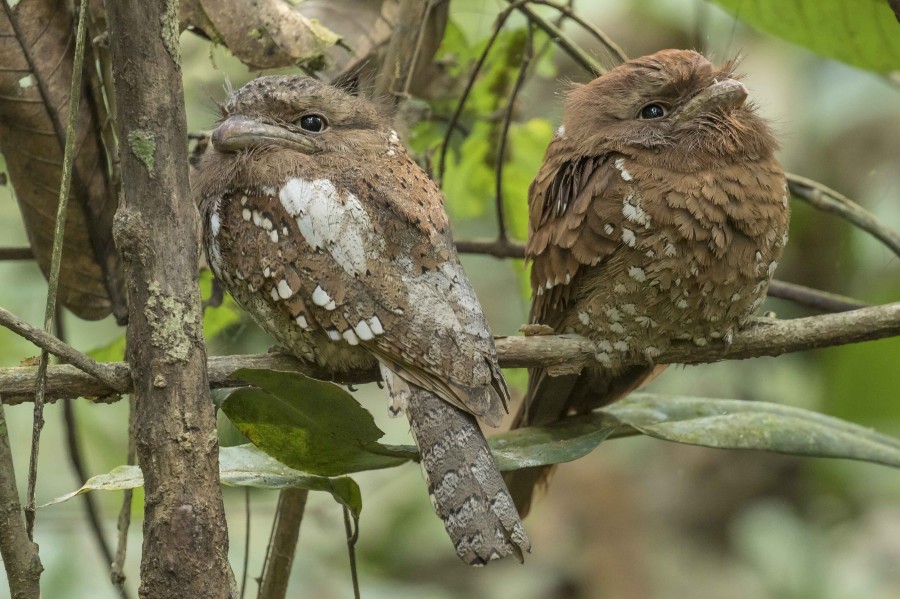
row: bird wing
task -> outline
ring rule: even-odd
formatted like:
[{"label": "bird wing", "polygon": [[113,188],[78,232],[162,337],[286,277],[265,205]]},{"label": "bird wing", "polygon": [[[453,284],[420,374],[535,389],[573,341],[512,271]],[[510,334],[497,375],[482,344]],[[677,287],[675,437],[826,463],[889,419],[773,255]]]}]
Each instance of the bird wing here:
[{"label": "bird wing", "polygon": [[616,166],[617,155],[579,156],[567,148],[564,140],[557,139],[551,144],[544,162],[529,190],[530,229],[526,255],[532,262],[531,278],[533,291],[532,322],[543,323],[555,327],[560,323],[556,321],[572,298],[576,281],[585,267],[595,266],[608,258],[623,242],[623,209],[630,186],[627,179],[630,175]]},{"label": "bird wing", "polygon": [[376,166],[330,172],[315,180],[301,175],[287,180],[280,188],[230,192],[234,195],[220,201],[221,219],[230,219],[222,231],[240,226],[243,252],[239,267],[248,284],[293,319],[292,325],[326,334],[335,342],[363,346],[398,375],[494,425],[498,424],[508,396],[489,329],[473,289],[461,267],[452,242],[440,192],[434,184],[404,152]]}]

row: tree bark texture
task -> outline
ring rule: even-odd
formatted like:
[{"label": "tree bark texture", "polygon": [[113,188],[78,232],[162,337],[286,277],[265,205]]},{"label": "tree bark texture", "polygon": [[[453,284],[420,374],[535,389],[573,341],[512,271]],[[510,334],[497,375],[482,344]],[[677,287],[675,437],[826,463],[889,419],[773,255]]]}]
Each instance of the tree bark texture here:
[{"label": "tree bark texture", "polygon": [[127,352],[136,400],[135,434],[138,459],[145,476],[145,513],[140,596],[149,599],[229,597],[231,575],[227,559],[228,540],[218,473],[218,449],[214,412],[209,393],[198,284],[199,236],[198,214],[190,195],[176,0],[107,0],[116,99],[119,112],[117,121],[125,196],[116,215],[114,233],[125,262],[129,309]]}]

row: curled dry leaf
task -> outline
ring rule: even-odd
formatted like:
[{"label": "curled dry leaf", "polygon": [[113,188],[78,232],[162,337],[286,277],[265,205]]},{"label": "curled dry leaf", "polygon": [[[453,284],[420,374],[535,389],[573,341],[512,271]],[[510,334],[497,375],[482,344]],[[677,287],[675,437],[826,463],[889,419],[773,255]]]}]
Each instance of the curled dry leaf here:
[{"label": "curled dry leaf", "polygon": [[[241,61],[252,68],[278,68],[301,64],[320,72],[324,79],[331,81],[341,78],[358,77],[367,85],[381,59],[399,16],[400,0],[260,0],[251,4],[241,0],[185,0],[180,3],[179,12],[182,28],[189,27],[214,41],[223,43]],[[447,21],[448,2],[436,3],[431,11],[419,56],[416,80],[425,80],[422,70],[437,50]]]},{"label": "curled dry leaf", "polygon": [[[65,131],[74,55],[74,29],[72,16],[63,0],[34,0],[16,4],[4,3],[0,16],[0,54],[3,64],[0,70],[0,149],[3,153],[34,254],[45,276],[49,273],[63,160]],[[114,310],[121,321],[125,313],[121,277],[121,264],[112,239],[112,222],[116,207],[116,195],[108,180],[108,159],[99,137],[103,101],[98,90],[84,85],[76,127],[75,156],[65,233],[59,288],[59,301],[77,315],[86,319],[101,319]],[[85,56],[85,72],[93,66],[93,56]]]}]

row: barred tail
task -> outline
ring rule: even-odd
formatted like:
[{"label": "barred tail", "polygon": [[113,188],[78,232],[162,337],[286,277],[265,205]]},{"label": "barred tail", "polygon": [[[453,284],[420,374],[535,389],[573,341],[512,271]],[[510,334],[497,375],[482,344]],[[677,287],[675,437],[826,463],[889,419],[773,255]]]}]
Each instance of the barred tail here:
[{"label": "barred tail", "polygon": [[442,520],[460,558],[469,565],[484,565],[489,561],[513,554],[522,562],[524,551],[530,551],[530,542],[488,445],[474,417],[425,390],[409,384],[406,396],[406,411],[416,443],[421,455],[421,464],[435,511]]}]

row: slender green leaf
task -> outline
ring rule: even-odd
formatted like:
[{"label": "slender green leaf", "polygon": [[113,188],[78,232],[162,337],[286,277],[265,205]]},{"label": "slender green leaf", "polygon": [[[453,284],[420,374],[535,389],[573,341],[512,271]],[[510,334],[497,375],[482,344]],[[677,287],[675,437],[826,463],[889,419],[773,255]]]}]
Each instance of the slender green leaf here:
[{"label": "slender green leaf", "polygon": [[574,417],[549,426],[518,429],[490,437],[489,442],[500,469],[506,471],[523,468],[569,462],[584,456],[592,451],[613,432],[623,424],[615,418],[601,413]]},{"label": "slender green leaf", "polygon": [[[329,492],[337,502],[348,507],[357,519],[363,507],[359,488],[355,481],[349,477],[329,478],[311,475],[289,468],[250,444],[235,447],[221,448],[219,457],[221,482],[225,485],[272,489],[296,488]],[[45,507],[66,501],[74,497],[92,490],[117,491],[142,487],[144,482],[141,469],[137,466],[118,466],[108,473],[91,477],[79,490],[54,499],[39,507]]]},{"label": "slender green leaf", "polygon": [[335,476],[352,472],[390,467],[404,463],[409,458],[377,442],[383,435],[368,412],[364,409],[343,389],[331,383],[315,380],[297,373],[266,370],[240,369],[231,376],[251,383],[259,388],[244,388],[233,391],[222,405],[222,410],[239,430],[256,446],[290,467],[321,476]]},{"label": "slender green leaf", "polygon": [[886,0],[711,0],[753,27],[806,47],[815,52],[867,70],[883,73],[900,70],[900,25]]},{"label": "slender green leaf", "polygon": [[757,449],[796,455],[852,459],[900,467],[900,441],[860,426],[832,417],[802,409],[764,402],[696,398],[637,393],[602,410],[643,434],[670,441],[719,448]]}]

